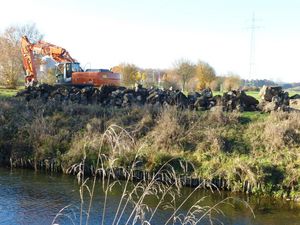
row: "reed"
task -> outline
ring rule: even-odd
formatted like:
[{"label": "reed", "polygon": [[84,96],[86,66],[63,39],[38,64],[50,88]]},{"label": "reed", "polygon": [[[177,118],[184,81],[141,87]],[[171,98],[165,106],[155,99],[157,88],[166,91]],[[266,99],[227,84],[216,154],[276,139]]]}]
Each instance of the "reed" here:
[{"label": "reed", "polygon": [[[97,180],[101,180],[99,186],[102,190],[104,194],[104,201],[99,219],[101,224],[107,224],[106,220],[107,204],[110,194],[115,185],[120,184],[123,178],[122,192],[114,214],[111,225],[117,225],[122,224],[126,225],[131,224],[151,224],[159,208],[171,210],[169,217],[165,221],[161,221],[161,224],[198,224],[205,220],[212,222],[218,222],[213,215],[222,213],[218,206],[225,204],[232,198],[228,198],[211,207],[202,205],[203,198],[196,200],[192,206],[188,209],[183,209],[187,202],[192,200],[196,191],[203,187],[203,182],[198,184],[188,196],[183,201],[179,202],[182,187],[187,184],[186,176],[181,176],[190,173],[191,167],[193,171],[195,167],[189,162],[175,158],[171,158],[158,168],[154,174],[146,180],[140,179],[136,182],[131,182],[137,178],[135,175],[140,166],[140,158],[142,150],[141,146],[138,147],[130,133],[121,127],[116,125],[112,125],[107,128],[100,140],[100,145],[97,155],[97,161],[93,175],[91,186],[87,185],[88,178],[85,179],[85,156],[81,163],[73,165],[68,169],[68,173],[75,173],[80,184],[80,197],[81,201],[80,208],[80,225],[84,223],[83,217],[85,217],[85,225],[90,224],[90,216],[94,199],[95,191],[97,187]],[[118,163],[119,157],[129,151],[134,152],[135,155],[129,167],[122,167],[122,176],[116,173],[119,171]],[[154,207],[147,206],[146,198],[153,198],[158,199]],[[85,195],[88,201],[88,206],[85,214],[83,203],[85,200]],[[174,162],[178,163],[181,173],[178,173],[178,168],[176,168]],[[107,146],[109,146],[110,152],[107,151]],[[216,188],[213,184],[211,188]],[[83,152],[86,152],[84,147]],[[248,207],[247,203],[244,204]]]}]

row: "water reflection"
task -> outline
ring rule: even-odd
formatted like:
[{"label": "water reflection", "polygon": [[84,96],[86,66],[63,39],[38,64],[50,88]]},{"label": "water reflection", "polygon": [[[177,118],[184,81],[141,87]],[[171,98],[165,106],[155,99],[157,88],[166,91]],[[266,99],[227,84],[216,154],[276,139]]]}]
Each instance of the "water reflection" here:
[{"label": "water reflection", "polygon": [[[17,224],[32,224],[30,225],[50,224],[57,213],[65,206],[72,205],[65,210],[65,214],[74,220],[76,224],[79,224],[80,205],[79,188],[76,179],[73,177],[62,175],[36,173],[30,170],[14,170],[0,169],[0,224],[6,225]],[[220,207],[224,213],[216,216],[225,224],[233,224],[237,225],[248,224],[278,225],[285,224],[300,224],[300,209],[299,205],[291,202],[280,201],[269,198],[257,198],[244,195],[236,195],[235,197],[246,200],[251,205],[257,218],[253,219],[250,211],[237,201],[231,201],[232,205],[226,204]],[[202,190],[196,192],[191,200],[185,205],[184,209],[190,207],[196,200],[207,196],[202,202],[205,207],[207,205],[212,206],[223,199],[232,195],[227,192],[213,193],[209,190]],[[114,189],[110,195],[107,207],[106,224],[111,224],[122,192],[122,187],[119,186]],[[101,220],[101,211],[103,206],[104,196],[99,186],[96,192],[90,224],[99,224]],[[159,225],[169,217],[172,212],[168,210],[159,209],[152,223]],[[189,188],[183,188],[181,199],[185,199],[193,190]],[[155,207],[156,198],[147,198],[146,202],[151,207]],[[63,218],[57,221],[61,224],[72,224],[67,218]],[[119,224],[124,224],[126,220],[122,220]],[[86,197],[85,209],[88,203]],[[129,209],[124,213],[130,213]]]}]

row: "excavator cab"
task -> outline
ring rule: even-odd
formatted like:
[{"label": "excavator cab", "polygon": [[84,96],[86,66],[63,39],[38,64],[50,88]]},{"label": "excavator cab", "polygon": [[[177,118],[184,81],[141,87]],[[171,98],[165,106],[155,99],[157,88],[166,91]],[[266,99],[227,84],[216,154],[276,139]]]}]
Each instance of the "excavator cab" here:
[{"label": "excavator cab", "polygon": [[72,73],[75,72],[81,72],[83,71],[80,66],[80,64],[76,62],[75,63],[71,63],[67,62],[69,63],[60,63],[56,65],[56,74],[55,72],[57,79],[57,83],[60,84],[71,84],[72,80]]}]

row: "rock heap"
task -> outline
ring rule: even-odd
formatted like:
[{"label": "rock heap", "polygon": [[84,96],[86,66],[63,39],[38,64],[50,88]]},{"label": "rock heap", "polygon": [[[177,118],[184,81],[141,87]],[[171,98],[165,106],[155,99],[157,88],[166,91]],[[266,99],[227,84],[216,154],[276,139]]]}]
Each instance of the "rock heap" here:
[{"label": "rock heap", "polygon": [[243,111],[255,111],[257,110],[258,100],[251,96],[245,95],[247,94],[243,91],[238,90],[235,90],[231,91],[224,93],[222,98],[221,99],[222,104],[224,112],[225,111],[232,111],[234,110],[242,112]]},{"label": "rock heap", "polygon": [[97,104],[102,106],[123,107],[128,107],[134,105],[144,105],[148,104],[155,105],[172,105],[182,109],[187,108],[193,110],[206,110],[215,109],[219,107],[226,111],[251,111],[255,110],[258,103],[256,99],[248,95],[243,91],[231,91],[223,94],[223,96],[218,95],[214,96],[212,92],[209,88],[199,92],[194,92],[187,95],[185,95],[182,91],[169,89],[167,90],[155,88],[145,88],[138,84],[135,89],[113,86],[104,86],[97,88],[89,86],[89,87],[80,88],[71,86],[53,86],[45,84],[41,84],[41,85],[30,87],[18,93],[16,96],[23,97],[28,101],[35,99],[40,99],[44,102],[51,101],[67,103],[71,102],[81,104]]},{"label": "rock heap", "polygon": [[261,100],[258,106],[258,109],[264,112],[279,111],[289,111],[291,110],[289,106],[289,96],[288,92],[283,91],[282,87],[278,86],[263,86],[263,88],[261,89],[259,94],[261,98]]},{"label": "rock heap", "polygon": [[290,105],[293,109],[300,110],[300,95],[298,94],[296,94],[290,97]]}]

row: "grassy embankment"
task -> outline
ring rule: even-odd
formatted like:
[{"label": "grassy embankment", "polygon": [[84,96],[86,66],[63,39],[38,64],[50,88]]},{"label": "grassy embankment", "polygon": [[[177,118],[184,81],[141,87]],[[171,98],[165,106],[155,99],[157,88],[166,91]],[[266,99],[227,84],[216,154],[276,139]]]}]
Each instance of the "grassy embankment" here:
[{"label": "grassy embankment", "polygon": [[[104,147],[103,153],[117,158],[116,166],[129,166],[135,155],[135,149],[139,149],[140,169],[150,173],[156,170],[170,158],[178,158],[189,161],[195,166],[186,175],[211,181],[224,189],[228,189],[232,191],[240,191],[296,198],[300,196],[300,153],[300,114],[294,113],[282,113],[262,114],[258,112],[233,113],[181,111],[174,108],[137,107],[120,109],[114,108],[103,108],[97,105],[87,105],[65,104],[50,102],[46,104],[36,101],[25,103],[22,99],[8,98],[0,100],[0,163],[7,165],[30,167],[38,169],[48,168],[54,170],[61,168],[65,171],[72,165],[79,162],[85,157],[86,165],[95,165],[97,157],[97,151],[101,145],[100,141],[105,130],[112,124],[116,124],[126,129],[134,139],[134,147],[120,152],[112,152]],[[121,144],[127,141],[120,139]]]}]

